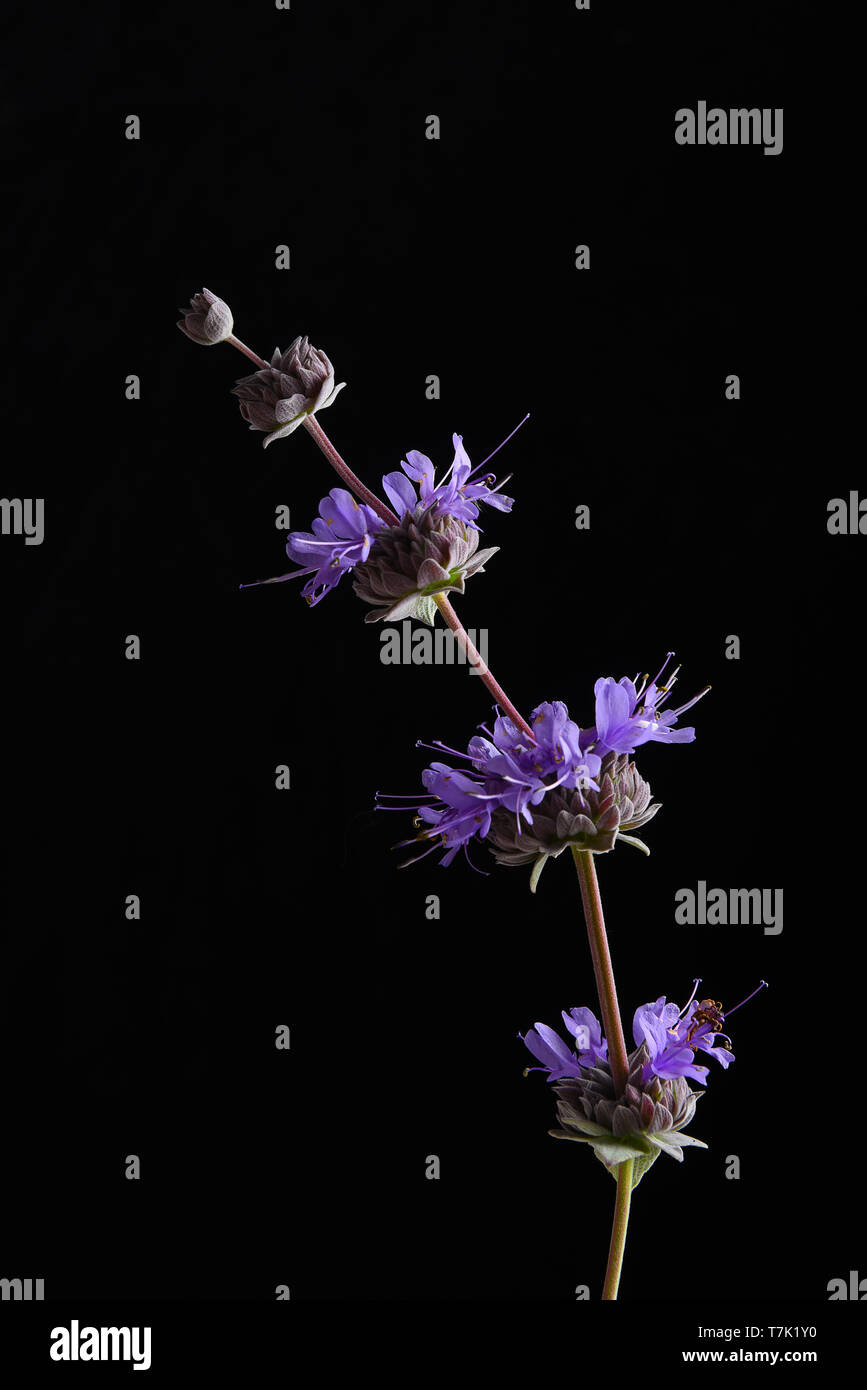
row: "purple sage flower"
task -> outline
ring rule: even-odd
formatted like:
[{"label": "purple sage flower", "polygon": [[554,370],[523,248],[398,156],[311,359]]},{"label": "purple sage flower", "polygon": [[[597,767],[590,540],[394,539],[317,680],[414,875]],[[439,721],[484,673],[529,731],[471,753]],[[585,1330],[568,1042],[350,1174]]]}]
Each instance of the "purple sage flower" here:
[{"label": "purple sage flower", "polygon": [[561,786],[568,790],[599,789],[596,780],[601,767],[601,760],[596,753],[583,753],[580,746],[580,729],[569,718],[564,702],[544,702],[532,712],[531,725],[535,742],[530,740],[508,717],[499,716],[494,723],[493,741],[476,735],[470,742],[468,750],[476,768],[490,777],[497,777],[507,784],[498,804],[532,825],[533,819],[529,807],[537,805],[553,789]]},{"label": "purple sage flower", "polygon": [[[696,980],[690,1000],[683,1009],[661,997],[654,1002],[640,1006],[636,1011],[633,1022],[633,1036],[637,1047],[645,1046],[650,1056],[642,1071],[642,1080],[646,1082],[654,1075],[665,1080],[688,1076],[704,1085],[709,1069],[694,1062],[696,1050],[710,1054],[726,1069],[734,1059],[730,1039],[721,1030],[726,1016],[719,1002],[707,998],[696,1002],[695,997],[700,980]],[[731,1014],[767,985],[763,980],[754,992],[727,1013]]]},{"label": "purple sage flower", "polygon": [[[313,533],[291,532],[287,541],[287,553],[301,568],[259,583],[266,584],[282,582],[306,575],[311,575],[301,592],[313,607],[339,582],[342,575],[367,558],[376,534],[387,526],[368,505],[359,502],[345,489],[335,488],[319,503],[319,517],[313,520]],[[240,587],[258,587],[256,583]]]},{"label": "purple sage flower", "polygon": [[[694,1001],[700,980],[695,980],[692,996],[682,1011],[662,997],[636,1010],[633,1027],[636,1049],[627,1057],[626,1078],[616,1086],[600,1025],[590,1009],[574,1009],[562,1018],[577,1042],[574,1052],[549,1026],[537,1022],[521,1039],[542,1067],[527,1067],[524,1073],[541,1069],[554,1084],[560,1128],[549,1131],[554,1137],[590,1145],[611,1171],[628,1158],[639,1160],[633,1186],[663,1151],[681,1162],[684,1148],[708,1146],[683,1131],[692,1118],[701,1092],[691,1090],[684,1078],[690,1077],[703,1085],[709,1068],[693,1063],[697,1049],[712,1054],[726,1069],[734,1058],[728,1038],[720,1032],[725,1016],[717,1000]],[[767,984],[763,981],[736,1009]]]},{"label": "purple sage flower", "polygon": [[440,863],[450,865],[459,849],[476,837],[484,839],[490,831],[492,814],[501,808],[511,813],[519,834],[522,823],[533,825],[532,807],[537,806],[554,790],[563,786],[583,797],[583,789],[598,788],[596,781],[602,762],[596,753],[582,752],[580,730],[569,718],[563,702],[545,703],[532,712],[533,741],[520,731],[509,718],[498,716],[491,731],[482,725],[485,736],[473,736],[464,754],[437,741],[433,746],[465,760],[468,766],[461,770],[442,762],[433,763],[421,776],[427,795],[417,799],[416,818],[427,826],[414,839],[433,841],[427,854],[441,844],[448,851]]},{"label": "purple sage flower", "polygon": [[402,473],[396,471],[383,476],[383,486],[399,518],[416,513],[417,509],[430,509],[433,520],[448,516],[460,520],[473,529],[478,529],[475,523],[479,513],[478,503],[483,502],[501,511],[510,512],[514,499],[501,495],[493,474],[473,481],[473,477],[484,464],[473,469],[462,443],[462,437],[455,433],[453,439],[455,454],[452,464],[438,485],[435,480],[434,465],[428,457],[414,450],[408,452],[406,460],[401,462]]},{"label": "purple sage flower", "polygon": [[676,709],[660,712],[677,678],[679,666],[662,686],[659,681],[674,653],[669,652],[661,670],[648,686],[646,676],[640,687],[626,677],[617,682],[611,677],[601,678],[595,683],[596,725],[581,736],[583,744],[601,754],[609,752],[628,754],[646,742],[686,743],[695,740],[695,728],[674,729],[678,717],[707,693],[709,687]]},{"label": "purple sage flower", "polygon": [[576,1040],[574,1052],[549,1026],[538,1022],[524,1035],[518,1035],[542,1066],[527,1068],[527,1071],[545,1070],[550,1082],[567,1076],[580,1077],[582,1068],[593,1067],[597,1062],[608,1060],[607,1044],[602,1035],[601,1025],[589,1008],[572,1008],[568,1015],[564,1010],[562,1016],[567,1029]]}]

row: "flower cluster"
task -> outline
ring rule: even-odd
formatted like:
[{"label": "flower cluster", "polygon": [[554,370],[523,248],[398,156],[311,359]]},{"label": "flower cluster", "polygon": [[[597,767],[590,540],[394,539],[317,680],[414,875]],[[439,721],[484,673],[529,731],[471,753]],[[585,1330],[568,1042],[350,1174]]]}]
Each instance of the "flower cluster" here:
[{"label": "flower cluster", "polygon": [[569,718],[566,706],[561,702],[541,704],[532,714],[532,740],[507,717],[499,715],[492,731],[483,725],[484,735],[471,738],[466,755],[436,744],[455,756],[465,758],[469,767],[461,770],[437,761],[421,775],[428,794],[419,803],[416,815],[428,826],[415,839],[434,841],[427,853],[441,844],[447,849],[441,863],[450,864],[460,848],[476,837],[485,838],[490,834],[494,812],[504,810],[515,823],[533,825],[533,810],[554,788],[565,787],[583,798],[585,789],[596,788],[601,759],[596,754],[581,752],[579,729]]},{"label": "flower cluster", "polygon": [[312,533],[290,532],[286,553],[302,567],[263,583],[283,582],[287,579],[310,576],[302,592],[311,604],[317,603],[349,570],[355,570],[354,592],[372,607],[365,621],[413,617],[432,625],[435,614],[434,594],[464,591],[466,580],[479,571],[498,548],[478,549],[479,531],[476,521],[481,501],[505,512],[511,509],[514,500],[500,495],[492,475],[473,482],[474,473],[459,436],[454,434],[455,459],[440,484],[436,483],[432,461],[416,451],[409,451],[402,470],[383,476],[383,488],[399,515],[398,525],[385,524],[367,504],[358,503],[345,489],[333,489],[321,503]]},{"label": "flower cluster", "polygon": [[501,715],[491,731],[481,725],[486,736],[471,739],[466,753],[434,744],[466,762],[463,768],[436,761],[422,775],[426,796],[415,799],[417,823],[425,823],[415,839],[441,845],[446,851],[441,864],[450,865],[458,850],[475,838],[486,840],[499,863],[512,864],[536,863],[530,885],[534,889],[543,865],[569,846],[596,853],[609,852],[619,837],[647,852],[645,845],[630,833],[650,820],[660,807],[651,803],[650,789],[627,756],[648,741],[685,742],[694,740],[695,728],[675,729],[678,716],[701,696],[674,710],[659,713],[677,676],[676,671],[662,687],[658,683],[673,653],[669,653],[660,672],[651,684],[603,677],[595,683],[596,726],[582,731],[571,719],[563,702],[545,703],[533,711],[530,737]]},{"label": "flower cluster", "polygon": [[[662,997],[637,1009],[633,1021],[634,1052],[628,1056],[626,1085],[619,1094],[615,1088],[605,1040],[598,1020],[588,1007],[562,1014],[567,1029],[577,1041],[571,1049],[554,1030],[539,1022],[520,1039],[542,1066],[525,1069],[546,1071],[558,1097],[557,1109],[561,1127],[550,1132],[555,1137],[589,1144],[610,1171],[629,1158],[636,1161],[633,1186],[662,1151],[682,1162],[684,1146],[707,1146],[682,1131],[692,1118],[699,1095],[687,1085],[687,1076],[703,1085],[709,1068],[694,1064],[697,1050],[710,1054],[726,1069],[734,1059],[729,1038],[720,1032],[725,1016],[718,1001],[694,999],[700,979],[695,981],[692,996],[682,1010]],[[766,985],[763,980],[748,999]]]}]

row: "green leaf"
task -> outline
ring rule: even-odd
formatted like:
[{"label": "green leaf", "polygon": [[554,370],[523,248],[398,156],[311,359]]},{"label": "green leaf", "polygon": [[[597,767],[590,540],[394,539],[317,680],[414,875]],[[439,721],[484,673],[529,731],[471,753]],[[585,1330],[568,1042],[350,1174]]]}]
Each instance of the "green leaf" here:
[{"label": "green leaf", "polygon": [[537,857],[531,873],[530,882],[530,891],[535,894],[537,884],[542,871],[550,855],[543,853]]},{"label": "green leaf", "polygon": [[426,596],[446,591],[460,584],[461,578],[461,568],[455,568],[449,571],[445,579],[435,581],[425,586],[419,591],[421,595]]},{"label": "green leaf", "polygon": [[435,626],[435,620],[437,609],[434,599],[431,597],[419,596],[416,600],[411,616],[431,627]]},{"label": "green leaf", "polygon": [[650,850],[643,841],[638,838],[619,832],[617,838],[621,841],[634,846],[648,856],[650,855]]},{"label": "green leaf", "polygon": [[635,1157],[633,1171],[632,1190],[636,1187],[644,1175],[657,1159],[661,1151],[659,1148],[654,1146],[654,1150],[652,1154]]},{"label": "green leaf", "polygon": [[[610,1171],[629,1158],[639,1159],[650,1155],[650,1151],[653,1147],[640,1135],[616,1137],[606,1133],[604,1136],[594,1137],[589,1136],[582,1141],[590,1144],[598,1157]],[[555,1137],[569,1137],[580,1141],[580,1136],[549,1130],[549,1134]]]}]

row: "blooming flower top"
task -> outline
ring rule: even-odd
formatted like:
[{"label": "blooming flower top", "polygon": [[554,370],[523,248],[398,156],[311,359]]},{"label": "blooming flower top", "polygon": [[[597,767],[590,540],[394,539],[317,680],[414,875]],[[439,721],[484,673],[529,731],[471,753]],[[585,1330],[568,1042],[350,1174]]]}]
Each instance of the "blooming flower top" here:
[{"label": "blooming flower top", "polygon": [[638,690],[634,681],[623,677],[619,682],[610,677],[598,679],[595,685],[596,725],[582,735],[583,744],[602,754],[609,752],[628,754],[646,742],[686,743],[695,740],[695,728],[674,729],[677,718],[708,692],[709,687],[675,710],[660,711],[677,679],[678,666],[664,686],[658,684],[674,653],[669,652],[661,670],[648,686],[646,677]]},{"label": "blooming flower top", "polygon": [[[649,821],[660,807],[651,801],[650,788],[627,758],[636,746],[648,741],[683,742],[694,740],[695,729],[672,729],[678,715],[697,701],[705,691],[678,709],[658,713],[676,678],[676,671],[664,687],[658,683],[673,653],[669,653],[661,671],[651,684],[605,678],[595,682],[596,725],[583,731],[571,720],[564,702],[546,702],[533,712],[531,738],[509,718],[498,716],[493,729],[471,739],[466,754],[435,744],[471,764],[462,770],[441,762],[435,763],[421,775],[427,794],[418,801],[417,817],[428,824],[416,839],[440,839],[447,852],[441,864],[451,864],[456,851],[475,837],[485,839],[500,864],[533,864],[530,886],[533,892],[545,862],[568,848],[595,853],[610,852],[618,838],[648,853],[647,846],[631,833]],[[539,807],[536,818],[529,808]]]},{"label": "blooming flower top", "polygon": [[[433,462],[416,450],[408,451],[406,460],[401,462],[403,473],[395,471],[383,476],[383,487],[398,516],[415,515],[419,508],[430,509],[434,521],[446,516],[461,520],[475,530],[479,509],[477,503],[483,502],[501,511],[510,512],[514,499],[500,494],[496,479],[491,475],[472,481],[474,475],[484,464],[474,469],[462,444],[462,436],[455,433],[453,439],[455,454],[453,461],[440,483],[436,484]],[[418,483],[418,494],[413,484]]]},{"label": "blooming flower top", "polygon": [[[405,473],[396,472],[383,476],[383,486],[399,517],[398,525],[387,526],[367,504],[357,503],[345,489],[334,489],[319,505],[319,518],[313,522],[313,533],[290,532],[286,551],[302,568],[262,582],[271,583],[311,575],[302,592],[312,605],[337,584],[342,575],[360,565],[354,591],[374,608],[366,620],[412,618],[434,623],[433,594],[464,590],[466,580],[481,569],[497,548],[479,550],[478,503],[483,502],[508,512],[514,501],[498,493],[492,475],[473,483],[471,465],[458,435],[453,436],[456,458],[442,482],[436,486],[432,462],[417,451],[410,451],[403,465]],[[250,428],[270,428],[297,400],[271,402],[272,386],[260,383],[251,399],[241,404],[246,418],[257,420]],[[301,416],[264,441],[297,426]],[[265,379],[267,374],[260,372],[245,380]],[[419,483],[419,495],[409,478]]]}]

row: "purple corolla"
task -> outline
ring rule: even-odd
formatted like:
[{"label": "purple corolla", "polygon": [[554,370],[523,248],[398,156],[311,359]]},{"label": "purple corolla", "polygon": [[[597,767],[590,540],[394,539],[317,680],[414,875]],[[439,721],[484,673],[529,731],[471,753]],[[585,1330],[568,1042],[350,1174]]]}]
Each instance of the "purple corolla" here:
[{"label": "purple corolla", "polygon": [[440,483],[436,483],[433,463],[428,457],[415,450],[409,451],[401,465],[403,472],[394,471],[383,477],[383,487],[399,518],[407,514],[413,515],[418,507],[430,508],[435,518],[450,516],[477,530],[476,519],[479,513],[478,503],[482,502],[506,513],[513,507],[513,499],[502,495],[492,474],[473,481],[473,476],[484,464],[474,469],[462,444],[462,437],[455,433],[453,439],[455,454],[453,461]]},{"label": "purple corolla", "polygon": [[[319,504],[319,517],[313,520],[313,533],[291,532],[287,542],[287,553],[301,568],[262,582],[267,585],[307,575],[311,576],[301,591],[311,606],[315,606],[339,581],[343,574],[368,557],[376,535],[387,526],[368,505],[357,502],[347,490],[335,487]],[[257,587],[252,584],[240,587]]]},{"label": "purple corolla", "polygon": [[595,728],[584,733],[581,738],[584,745],[603,755],[609,752],[629,754],[646,742],[686,743],[695,740],[694,727],[679,729],[673,728],[679,716],[707,693],[709,687],[676,709],[661,711],[677,679],[678,667],[663,685],[658,684],[673,654],[669,652],[661,669],[649,685],[646,676],[640,687],[626,677],[616,682],[613,677],[600,678],[594,686],[596,719]]}]

